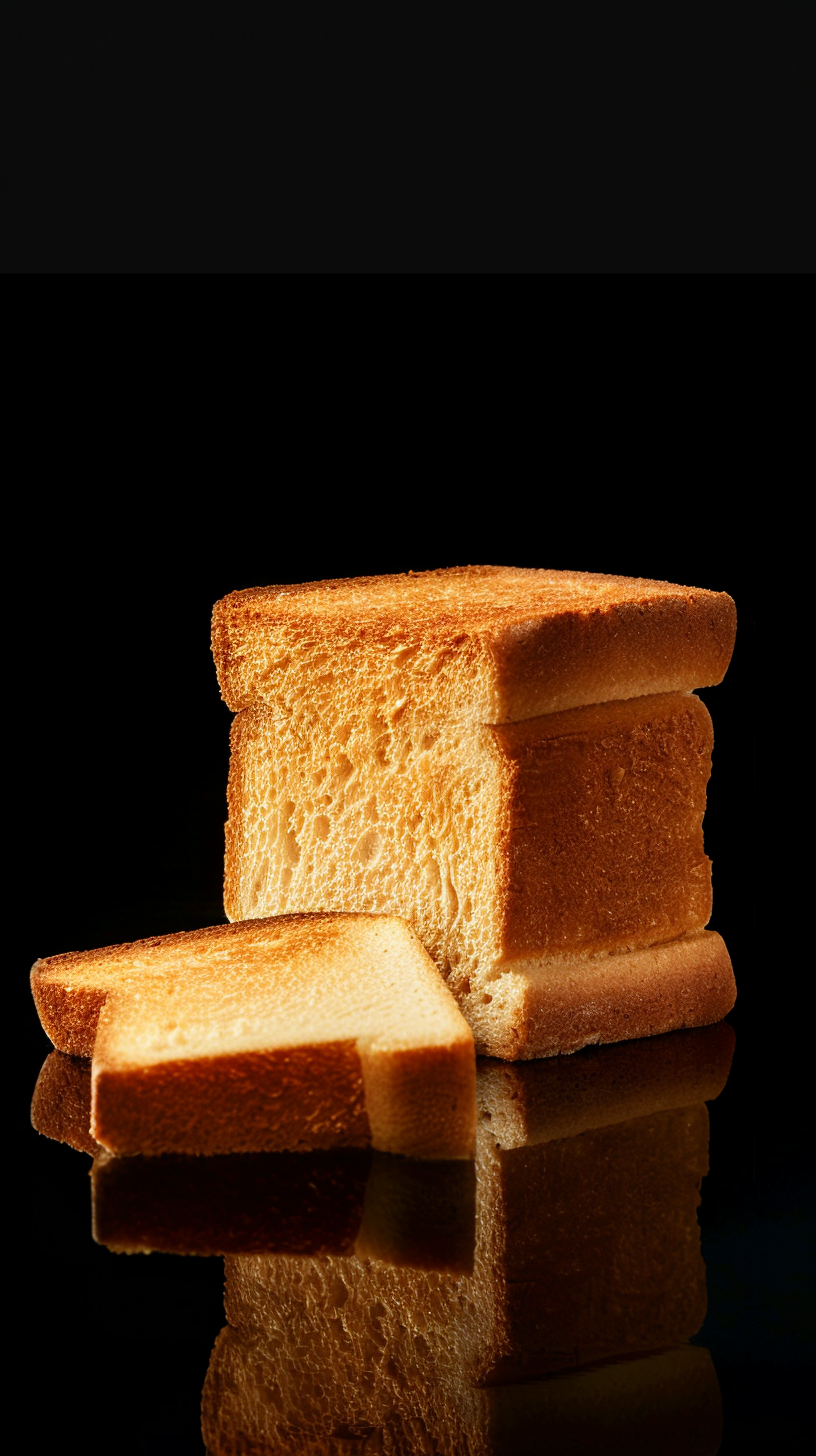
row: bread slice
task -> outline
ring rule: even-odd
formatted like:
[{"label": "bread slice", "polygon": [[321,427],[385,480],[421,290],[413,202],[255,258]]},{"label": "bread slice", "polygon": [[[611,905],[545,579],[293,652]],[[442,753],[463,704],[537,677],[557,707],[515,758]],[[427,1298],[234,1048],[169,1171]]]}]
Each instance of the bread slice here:
[{"label": "bread slice", "polygon": [[223,697],[233,711],[263,702],[285,717],[309,710],[325,726],[355,718],[363,704],[379,713],[385,729],[404,714],[438,722],[505,723],[588,704],[712,685],[723,678],[733,647],[736,623],[734,603],[727,594],[647,580],[580,572],[475,566],[426,572],[277,586],[233,593],[215,605],[212,627],[213,650]]},{"label": "bread slice", "polygon": [[[477,1079],[481,1117],[477,1135],[476,1252],[472,1277],[375,1265],[356,1255],[307,1259],[227,1258],[225,1304],[229,1324],[213,1351],[202,1402],[203,1434],[211,1456],[250,1451],[338,1452],[365,1433],[373,1450],[465,1452],[591,1451],[613,1416],[622,1426],[613,1449],[716,1452],[720,1416],[716,1379],[705,1351],[639,1356],[679,1344],[698,1329],[705,1313],[705,1283],[696,1214],[707,1159],[708,1121],[702,1098],[717,1096],[727,1077],[734,1038],[726,1026],[589,1052],[562,1063],[501,1067],[480,1062]],[[704,1444],[675,1445],[678,1428],[688,1437],[694,1426],[709,1434]],[[503,1106],[512,1146],[504,1147],[494,1125]],[[559,1136],[577,1106],[582,1109],[574,1136]],[[518,1143],[533,1121],[540,1140]],[[509,1122],[512,1101],[520,1105],[515,1124]]]},{"label": "bread slice", "polygon": [[711,911],[711,868],[703,847],[702,826],[713,739],[708,711],[691,693],[672,693],[577,708],[503,726],[466,722],[419,723],[415,716],[386,722],[370,700],[318,721],[311,697],[289,714],[260,704],[239,712],[232,729],[224,905],[233,920],[300,911],[357,910],[403,914],[432,954],[473,1028],[478,1052],[514,1059],[573,1051],[584,1045],[716,1022],[733,1006],[735,988],[728,953],[718,935],[703,932]]},{"label": "bread slice", "polygon": [[429,1158],[467,1158],[472,1152],[475,1118],[475,1060],[471,1033],[433,965],[408,926],[395,917],[301,915],[207,929],[38,961],[32,971],[32,989],[42,1024],[58,1049],[72,1055],[93,1056],[91,1135],[106,1148],[117,1153],[213,1153],[371,1145],[382,1150]]}]

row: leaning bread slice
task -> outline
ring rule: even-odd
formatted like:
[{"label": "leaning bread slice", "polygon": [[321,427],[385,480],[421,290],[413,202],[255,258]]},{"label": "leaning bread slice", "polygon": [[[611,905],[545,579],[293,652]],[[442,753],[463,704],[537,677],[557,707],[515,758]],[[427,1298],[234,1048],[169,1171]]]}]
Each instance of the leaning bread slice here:
[{"label": "leaning bread slice", "polygon": [[32,991],[43,1026],[59,1051],[93,1058],[91,1133],[106,1148],[117,1153],[215,1153],[370,1145],[383,1151],[433,1158],[468,1157],[472,1152],[475,1124],[475,1061],[472,1035],[447,988],[413,932],[397,916],[315,915],[251,921],[41,960],[32,969]]}]

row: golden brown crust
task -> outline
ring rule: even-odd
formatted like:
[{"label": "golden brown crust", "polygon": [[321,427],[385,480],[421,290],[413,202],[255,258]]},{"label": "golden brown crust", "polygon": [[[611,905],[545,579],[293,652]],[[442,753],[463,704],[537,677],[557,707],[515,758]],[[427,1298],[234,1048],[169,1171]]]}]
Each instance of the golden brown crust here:
[{"label": "golden brown crust", "polygon": [[440,721],[451,718],[480,722],[508,722],[584,704],[712,685],[723,678],[733,647],[736,625],[734,603],[727,594],[661,582],[589,573],[493,567],[463,567],[423,573],[316,582],[239,591],[215,604],[211,642],[223,698],[234,711],[260,701],[287,712],[305,685],[313,689],[329,684],[334,697],[353,679],[359,700],[384,685],[386,698],[404,699],[413,711]]},{"label": "golden brown crust", "polygon": [[500,952],[508,958],[632,949],[667,941],[705,926],[711,914],[711,865],[704,852],[702,827],[713,742],[710,716],[701,701],[692,695],[672,694],[569,711],[492,730],[508,772],[503,838],[506,873]]},{"label": "golden brown crust", "polygon": [[490,1025],[462,1005],[473,1025],[478,1053],[510,1060],[546,1057],[577,1051],[585,1046],[617,1042],[718,1022],[733,1008],[737,993],[727,948],[718,934],[706,931],[681,937],[669,943],[627,953],[522,962],[505,968],[514,984],[515,998],[501,1019],[494,1017]]},{"label": "golden brown crust", "polygon": [[93,1079],[92,1126],[96,1138],[107,1149],[120,1155],[177,1153],[210,1154],[369,1146],[372,1137],[366,1111],[360,1058],[354,1043],[339,1042],[317,1046],[161,1063],[143,1068],[96,1068]]}]

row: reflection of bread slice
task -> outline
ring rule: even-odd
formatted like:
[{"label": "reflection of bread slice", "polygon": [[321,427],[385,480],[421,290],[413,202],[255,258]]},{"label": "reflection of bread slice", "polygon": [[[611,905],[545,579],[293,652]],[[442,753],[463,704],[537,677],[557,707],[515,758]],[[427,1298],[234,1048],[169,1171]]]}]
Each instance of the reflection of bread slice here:
[{"label": "reflection of bread slice", "polygon": [[[222,1334],[213,1356],[202,1403],[205,1443],[214,1456],[253,1451],[342,1451],[355,1433],[383,1431],[384,1450],[510,1451],[531,1411],[554,1423],[558,1451],[566,1412],[596,1411],[583,1427],[586,1438],[603,1427],[601,1411],[608,1400],[631,1427],[632,1451],[648,1450],[643,1431],[656,1437],[684,1403],[702,1432],[699,1445],[689,1438],[688,1451],[713,1452],[717,1444],[716,1381],[703,1352],[643,1363],[636,1355],[676,1344],[697,1331],[705,1311],[705,1287],[696,1216],[701,1178],[707,1166],[707,1115],[704,1105],[681,1105],[721,1090],[730,1057],[731,1036],[696,1032],[650,1044],[649,1072],[638,1075],[632,1046],[628,1070],[610,1048],[565,1062],[563,1080],[550,1079],[551,1130],[564,1125],[583,1100],[578,1134],[506,1149],[497,1144],[490,1119],[482,1121],[477,1140],[477,1234],[472,1278],[375,1266],[353,1256],[322,1259],[227,1258],[225,1308],[232,1328]],[[525,1384],[519,1396],[504,1389],[508,1381],[532,1381],[623,1355],[634,1362],[572,1385],[547,1380],[540,1388]],[[531,1111],[542,1102],[539,1067],[513,1067],[515,1098]],[[601,1077],[605,1060],[610,1059],[609,1100],[594,1089],[595,1127],[590,1124],[584,1065],[590,1059]],[[510,1100],[512,1093],[492,1086],[494,1067],[480,1072],[480,1102]],[[621,1122],[627,1096],[640,1115]],[[676,1432],[665,1430],[665,1448],[673,1452]],[[521,1125],[506,1119],[514,1143]],[[550,1444],[544,1427],[538,1428],[542,1448]]]},{"label": "reflection of bread slice", "polygon": [[484,1392],[484,1451],[496,1456],[581,1456],[716,1456],[722,1438],[722,1409],[716,1373],[707,1349],[683,1346],[638,1359],[573,1372],[547,1380],[493,1388]]},{"label": "reflection of bread slice", "polygon": [[353,1255],[408,1268],[464,1273],[472,1269],[475,1181],[472,1164],[463,1160],[422,1162],[364,1150],[340,1150],[314,1153],[240,1154],[205,1159],[168,1155],[158,1158],[120,1158],[103,1153],[95,1162],[92,1175],[94,1239],[117,1251],[161,1251],[192,1254]]},{"label": "reflection of bread slice", "polygon": [[158,1250],[188,1254],[247,1254],[255,1252],[297,1254],[345,1253],[417,1268],[469,1272],[473,1264],[475,1174],[471,1161],[420,1161],[364,1150],[347,1149],[307,1153],[217,1155],[206,1158],[172,1155],[121,1158],[105,1153],[90,1135],[90,1062],[52,1052],[41,1069],[32,1104],[32,1122],[39,1132],[96,1156],[92,1172],[93,1231],[96,1241],[116,1250],[132,1252]]},{"label": "reflection of bread slice", "polygon": [[397,917],[301,916],[224,926],[39,961],[32,970],[32,989],[43,1025],[60,1051],[93,1057],[91,1130],[96,1141],[119,1153],[202,1153],[365,1146],[421,1157],[466,1158],[472,1150],[475,1110],[473,1041],[465,1021],[414,934]]},{"label": "reflection of bread slice", "polygon": [[91,1065],[89,1060],[53,1052],[47,1057],[39,1075],[32,1100],[31,1117],[34,1128],[44,1136],[67,1144],[76,1150],[94,1155],[101,1150],[90,1131],[91,1111]]}]

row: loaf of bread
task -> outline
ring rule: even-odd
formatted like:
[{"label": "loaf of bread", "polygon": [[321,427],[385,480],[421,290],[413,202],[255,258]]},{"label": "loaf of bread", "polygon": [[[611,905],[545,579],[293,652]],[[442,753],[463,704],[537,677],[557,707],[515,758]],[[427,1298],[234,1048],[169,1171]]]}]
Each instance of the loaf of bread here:
[{"label": "loaf of bread", "polygon": [[[560,1064],[478,1067],[480,1122],[477,1135],[476,1250],[472,1276],[398,1268],[359,1257],[226,1259],[225,1307],[229,1323],[213,1353],[202,1402],[204,1440],[210,1456],[286,1451],[339,1453],[365,1435],[372,1449],[397,1452],[488,1453],[548,1450],[590,1452],[614,1433],[614,1450],[715,1453],[721,1420],[716,1379],[705,1351],[674,1348],[697,1330],[705,1313],[705,1281],[696,1216],[701,1180],[707,1166],[707,1114],[702,1098],[717,1096],[727,1076],[734,1039],[726,1026],[658,1039],[644,1059],[642,1043],[598,1050]],[[495,1125],[503,1119],[510,1132],[510,1148],[497,1139]],[[577,1108],[579,1132],[562,1136]],[[539,1139],[519,1144],[528,1125]]]},{"label": "loaf of bread", "polygon": [[475,1120],[475,1062],[472,1036],[449,991],[410,928],[395,916],[318,915],[254,921],[40,960],[32,970],[32,989],[42,1025],[59,1051],[93,1059],[91,1131],[94,1140],[117,1154],[214,1153],[363,1146],[425,1158],[460,1158],[472,1154]]},{"label": "loaf of bread", "polygon": [[223,696],[237,714],[232,730],[224,905],[232,920],[303,911],[352,910],[405,915],[433,956],[473,1028],[478,1052],[510,1059],[537,1057],[719,1020],[732,1006],[736,988],[721,937],[705,930],[711,911],[711,875],[701,832],[713,742],[709,714],[690,690],[722,678],[734,643],[734,603],[723,593],[590,574],[471,568],[235,593],[215,606],[213,644]]}]

